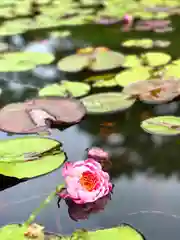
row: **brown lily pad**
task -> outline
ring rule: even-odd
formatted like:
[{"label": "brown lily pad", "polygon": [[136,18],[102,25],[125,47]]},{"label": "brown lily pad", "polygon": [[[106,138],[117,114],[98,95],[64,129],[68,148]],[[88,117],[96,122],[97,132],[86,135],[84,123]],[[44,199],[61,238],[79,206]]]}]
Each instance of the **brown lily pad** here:
[{"label": "brown lily pad", "polygon": [[171,21],[169,20],[141,20],[137,22],[135,26],[135,30],[140,31],[148,31],[161,32],[165,32],[170,30],[168,29],[172,29],[171,25]]},{"label": "brown lily pad", "polygon": [[146,103],[154,103],[152,104],[168,102],[172,100],[180,94],[180,84],[179,80],[170,79],[166,80],[158,79],[153,79],[151,80],[150,80],[133,83],[124,88],[123,92],[127,94],[129,94],[133,96],[137,96],[140,100]]},{"label": "brown lily pad", "polygon": [[70,124],[79,122],[84,116],[86,111],[85,108],[81,102],[75,99],[64,98],[56,97],[49,98],[39,98],[27,101],[23,103],[15,103],[9,104],[0,110],[0,129],[7,132],[18,133],[37,133],[47,131],[52,125]]}]

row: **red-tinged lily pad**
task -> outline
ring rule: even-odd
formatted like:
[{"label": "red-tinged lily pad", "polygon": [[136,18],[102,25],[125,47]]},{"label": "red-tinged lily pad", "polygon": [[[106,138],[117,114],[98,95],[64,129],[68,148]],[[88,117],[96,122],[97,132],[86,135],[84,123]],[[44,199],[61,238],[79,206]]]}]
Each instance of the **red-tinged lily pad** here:
[{"label": "red-tinged lily pad", "polygon": [[140,31],[151,31],[149,30],[156,31],[161,30],[163,33],[163,31],[165,32],[167,27],[168,28],[171,27],[171,21],[169,20],[141,20],[137,22],[135,26],[135,30]]},{"label": "red-tinged lily pad", "polygon": [[123,89],[123,92],[130,95],[139,97],[140,100],[146,103],[158,104],[161,103],[167,102],[172,100],[180,94],[180,82],[177,80],[170,79],[166,80],[158,79],[154,79],[150,80],[144,81],[139,81],[135,83],[133,83],[127,86]]},{"label": "red-tinged lily pad", "polygon": [[[13,103],[6,106],[0,110],[0,129],[7,132],[18,133],[37,133],[47,131],[51,126],[51,124],[62,124],[66,123],[67,124],[76,123],[80,121],[85,114],[85,108],[81,102],[77,100],[73,99],[64,98],[56,97],[52,97],[48,98],[40,98],[35,99],[22,103]],[[16,121],[13,120],[16,119]]]},{"label": "red-tinged lily pad", "polygon": [[94,22],[97,24],[104,25],[110,25],[120,23],[120,19],[108,16],[102,16],[98,17]]}]

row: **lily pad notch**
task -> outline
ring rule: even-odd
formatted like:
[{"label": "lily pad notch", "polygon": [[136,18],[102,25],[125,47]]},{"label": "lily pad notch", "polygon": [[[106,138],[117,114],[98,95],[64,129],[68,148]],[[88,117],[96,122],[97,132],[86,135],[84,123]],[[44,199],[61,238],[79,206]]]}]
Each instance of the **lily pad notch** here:
[{"label": "lily pad notch", "polygon": [[29,137],[23,137],[12,139],[5,140],[1,141],[0,148],[0,174],[11,177],[15,177],[19,179],[30,178],[46,174],[58,168],[63,164],[66,159],[66,155],[62,149],[62,144],[56,140],[42,137],[27,136]]}]

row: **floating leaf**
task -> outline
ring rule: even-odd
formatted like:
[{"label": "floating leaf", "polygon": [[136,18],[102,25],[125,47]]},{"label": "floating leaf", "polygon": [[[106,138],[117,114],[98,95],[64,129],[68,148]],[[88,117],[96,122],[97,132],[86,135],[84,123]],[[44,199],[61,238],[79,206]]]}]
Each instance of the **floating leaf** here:
[{"label": "floating leaf", "polygon": [[144,240],[144,238],[142,234],[132,227],[124,224],[125,225],[121,225],[118,227],[107,229],[103,229],[90,232],[81,230],[74,232],[72,236],[77,238],[78,239],[80,238],[84,240],[89,238],[90,239],[94,240],[107,239],[114,239],[133,240]]},{"label": "floating leaf", "polygon": [[172,64],[174,64],[178,66],[180,66],[180,59],[175,59],[177,60],[172,61]]},{"label": "floating leaf", "polygon": [[111,51],[108,51],[104,52],[100,52],[96,54],[96,60],[92,62],[91,66],[88,68],[94,71],[102,71],[114,69],[119,67],[123,64],[124,60],[124,56],[121,54],[117,52]]},{"label": "floating leaf", "polygon": [[112,80],[100,80],[94,83],[93,84],[92,86],[97,88],[108,87],[113,87],[117,86],[117,83],[115,79],[110,79]]},{"label": "floating leaf", "polygon": [[136,82],[129,85],[124,88],[123,91],[125,93],[134,96],[138,96],[140,100],[146,103],[158,104],[160,103],[167,102],[172,100],[180,94],[180,81],[172,79],[163,80],[161,79],[150,79],[152,80],[140,81]]},{"label": "floating leaf", "polygon": [[65,38],[70,36],[71,34],[71,32],[69,31],[52,31],[50,34],[51,37],[56,37]]},{"label": "floating leaf", "polygon": [[165,69],[164,78],[174,77],[179,78],[180,78],[180,69],[179,65],[175,65],[172,64],[168,65]]},{"label": "floating leaf", "polygon": [[110,70],[121,66],[124,60],[124,56],[120,53],[108,50],[103,47],[95,48],[90,47],[89,49],[85,48],[85,52],[82,48],[78,53],[78,54],[71,55],[64,58],[58,62],[58,68],[63,71],[72,72],[77,72],[82,70],[86,68],[91,70],[94,71],[99,71]]},{"label": "floating leaf", "polygon": [[29,60],[35,63],[36,65],[41,64],[49,64],[53,62],[55,58],[51,53],[43,52],[38,52],[31,50],[31,52],[28,51],[22,52],[22,58],[23,56],[25,60]]},{"label": "floating leaf", "polygon": [[125,94],[113,92],[107,92],[109,93],[105,93],[93,94],[81,99],[81,100],[86,108],[88,113],[91,114],[101,114],[112,113],[125,110],[131,107],[135,101],[135,99],[129,99],[129,96]]},{"label": "floating leaf", "polygon": [[170,116],[161,116],[157,117],[151,118],[144,120],[141,124],[141,128],[142,126],[143,130],[151,134],[154,134],[164,136],[171,136],[180,134],[180,117]]},{"label": "floating leaf", "polygon": [[10,24],[6,25],[8,24],[5,24],[1,26],[0,29],[0,36],[10,36],[23,33],[28,30],[27,29],[25,26],[24,27],[20,25],[15,25],[17,26],[13,25],[11,26]]},{"label": "floating leaf", "polygon": [[0,43],[0,52],[3,52],[8,50],[9,49],[9,45],[7,43],[1,42]]},{"label": "floating leaf", "polygon": [[51,63],[54,59],[54,57],[52,54],[48,53],[27,52],[10,52],[12,53],[1,54],[0,57],[0,71],[3,72],[15,72],[26,71],[30,70],[34,68],[39,64],[47,64]]},{"label": "floating leaf", "polygon": [[61,166],[65,159],[65,153],[61,150],[60,146],[61,146],[59,142],[55,140],[46,138],[34,137],[24,137],[18,138],[5,140],[1,141],[0,152],[0,173],[6,176],[10,176],[15,177],[20,179],[23,178],[30,178],[44,174],[45,174],[54,170]]},{"label": "floating leaf", "polygon": [[61,86],[63,86],[65,88],[66,92],[70,94],[70,95],[74,97],[78,97],[86,95],[90,90],[91,88],[89,87],[91,86],[86,83],[79,82],[65,81],[61,81]]},{"label": "floating leaf", "polygon": [[24,237],[24,233],[27,229],[27,226],[24,225],[20,227],[21,226],[14,224],[10,224],[12,225],[7,225],[1,228],[0,229],[0,239],[5,240],[5,239],[12,240],[16,239],[21,240],[28,240]]},{"label": "floating leaf", "polygon": [[125,61],[122,66],[125,67],[141,67],[141,60],[135,55],[129,55],[125,57]]},{"label": "floating leaf", "polygon": [[92,76],[84,80],[84,81],[89,82],[100,81],[103,80],[101,81],[108,80],[112,80],[110,79],[114,78],[115,74],[104,74],[106,75],[102,75]]},{"label": "floating leaf", "polygon": [[120,73],[116,75],[116,80],[118,84],[118,85],[123,86],[127,86],[127,85],[132,83],[135,82],[148,79],[150,77],[149,68],[145,67],[138,67],[136,68],[135,68],[121,72]]},{"label": "floating leaf", "polygon": [[153,46],[153,40],[149,39],[134,39],[136,40],[131,39],[133,40],[128,40],[122,43],[122,46],[125,47],[138,47],[148,49],[148,48],[152,48]]},{"label": "floating leaf", "polygon": [[168,47],[171,43],[170,41],[159,40],[155,40],[154,42],[154,46],[157,47],[164,48]]},{"label": "floating leaf", "polygon": [[159,52],[148,52],[150,53],[143,54],[142,57],[145,58],[145,59],[147,62],[149,66],[154,67],[155,67],[167,64],[171,59],[171,56],[167,54]]},{"label": "floating leaf", "polygon": [[62,59],[58,62],[58,67],[61,71],[72,72],[78,72],[82,70],[86,67],[88,66],[89,62],[89,57],[85,55],[86,56],[75,54],[73,55],[71,55],[66,57]]},{"label": "floating leaf", "polygon": [[29,61],[16,62],[5,60],[0,60],[0,72],[20,72],[32,70],[34,67],[35,69],[35,64]]},{"label": "floating leaf", "polygon": [[[144,236],[134,228],[132,226],[125,224],[120,225],[120,226],[108,229],[102,229],[94,231],[88,231],[84,229],[82,230],[77,230],[71,235],[73,236],[66,236],[58,235],[51,233],[46,233],[45,231],[45,239],[48,240],[56,240],[63,239],[61,240],[75,239],[88,240],[86,239],[94,240],[107,239],[111,238],[113,239],[134,240],[144,240]],[[2,240],[16,240],[14,239],[21,240],[27,240],[27,239],[24,235],[28,228],[28,226],[24,225],[10,224],[12,225],[7,225],[1,228],[0,231],[0,236]],[[42,238],[35,238],[38,240],[44,240],[44,236],[42,234]]]},{"label": "floating leaf", "polygon": [[50,84],[39,90],[39,91],[38,95],[42,97],[43,96],[66,96],[66,89],[61,85],[56,83],[54,84]]},{"label": "floating leaf", "polygon": [[[7,132],[18,133],[38,133],[46,131],[51,127],[51,123],[55,124],[72,123],[76,123],[80,121],[85,114],[85,109],[81,102],[75,99],[64,98],[56,97],[51,97],[47,98],[43,98],[35,99],[22,103],[13,103],[6,106],[0,110],[0,129]],[[16,121],[13,120],[16,119]]]},{"label": "floating leaf", "polygon": [[67,96],[69,95],[75,97],[79,97],[85,95],[90,91],[90,87],[88,84],[80,82],[76,82],[68,81],[64,80],[63,82],[62,80],[60,84],[54,84],[48,85],[40,90],[39,92],[39,96]]}]

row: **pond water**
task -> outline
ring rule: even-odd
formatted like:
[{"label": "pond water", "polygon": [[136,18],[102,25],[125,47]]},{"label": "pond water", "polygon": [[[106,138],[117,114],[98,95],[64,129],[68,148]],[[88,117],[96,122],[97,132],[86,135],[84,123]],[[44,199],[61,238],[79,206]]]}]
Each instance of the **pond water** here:
[{"label": "pond water", "polygon": [[[77,125],[68,128],[61,132],[54,129],[52,137],[63,143],[63,148],[67,154],[68,160],[75,161],[85,159],[86,155],[86,149],[92,146],[98,146],[109,152],[111,156],[112,166],[110,173],[113,182],[115,186],[111,201],[110,199],[102,212],[91,214],[87,220],[74,221],[69,217],[67,205],[62,201],[60,208],[58,208],[56,199],[45,209],[41,213],[37,218],[37,222],[44,225],[48,231],[57,232],[64,234],[70,234],[77,228],[95,229],[105,227],[111,227],[125,222],[131,224],[142,232],[147,239],[154,240],[169,240],[171,237],[174,240],[179,240],[180,231],[179,227],[180,221],[180,170],[179,147],[180,141],[178,137],[163,137],[150,135],[144,132],[140,127],[140,122],[148,116],[172,114],[178,116],[180,113],[179,102],[173,102],[159,106],[136,103],[130,110],[123,113],[107,116],[103,116],[87,117]],[[0,176],[0,226],[14,222],[21,222],[25,220],[34,208],[38,207],[40,202],[53,190],[55,186],[62,182],[61,169],[43,176],[19,183],[16,179]],[[65,78],[64,73],[58,72],[55,80],[50,78],[43,74],[44,70],[40,68],[38,78],[32,73],[14,73],[2,74],[0,81],[3,92],[0,99],[2,106],[10,102],[24,100],[36,95],[36,89],[49,83]],[[100,27],[92,28],[92,26],[77,27],[77,32],[72,29],[75,35],[85,41],[93,42],[123,51],[126,50],[120,48],[120,42],[124,39],[135,36],[152,38],[156,38],[156,34],[148,32],[144,33],[121,33],[118,27],[111,29],[105,31],[105,27],[101,27],[104,32],[100,37],[98,33]],[[159,35],[159,38],[174,42],[167,50],[173,57],[179,57],[179,40],[180,26],[179,18],[174,17],[172,25],[176,28],[175,32]],[[22,44],[29,44],[32,40],[43,39],[45,34],[37,31],[37,33],[25,36]],[[85,76],[82,74],[78,74],[74,76],[67,76],[71,80],[81,80]],[[13,138],[18,135],[11,136],[1,131],[0,135],[0,139]],[[115,34],[112,39],[112,31]],[[6,41],[12,41],[11,37]],[[65,52],[64,55],[70,52]]]}]

